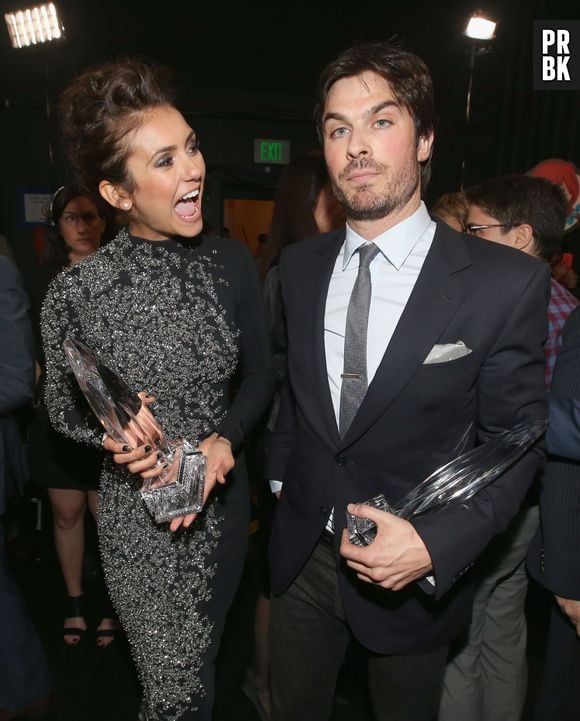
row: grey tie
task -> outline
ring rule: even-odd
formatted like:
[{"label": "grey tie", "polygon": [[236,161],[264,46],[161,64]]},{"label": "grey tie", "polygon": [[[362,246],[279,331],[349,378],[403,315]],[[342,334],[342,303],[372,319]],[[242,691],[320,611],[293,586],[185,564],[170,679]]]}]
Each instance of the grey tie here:
[{"label": "grey tie", "polygon": [[371,287],[370,264],[379,251],[378,247],[373,243],[359,247],[358,251],[360,256],[358,274],[352,292],[347,311],[344,352],[344,366],[340,399],[340,411],[339,415],[340,435],[344,437],[366,393],[368,384],[367,373],[367,334],[369,311],[371,296]]}]

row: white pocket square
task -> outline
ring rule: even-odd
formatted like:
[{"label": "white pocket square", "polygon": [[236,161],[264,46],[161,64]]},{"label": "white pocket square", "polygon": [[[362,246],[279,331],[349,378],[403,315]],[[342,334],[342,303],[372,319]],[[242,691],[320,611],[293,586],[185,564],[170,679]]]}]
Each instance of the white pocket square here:
[{"label": "white pocket square", "polygon": [[457,359],[469,354],[473,351],[466,346],[463,341],[458,341],[457,343],[441,344],[435,344],[426,358],[423,364],[432,364],[443,363]]}]

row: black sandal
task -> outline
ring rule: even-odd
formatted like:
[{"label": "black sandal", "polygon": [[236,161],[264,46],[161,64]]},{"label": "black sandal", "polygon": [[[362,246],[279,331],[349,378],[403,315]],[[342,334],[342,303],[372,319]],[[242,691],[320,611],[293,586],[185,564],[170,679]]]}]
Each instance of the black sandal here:
[{"label": "black sandal", "polygon": [[[80,617],[84,618],[85,614],[84,609],[84,598],[82,595],[74,597],[67,596],[65,602],[63,618],[69,618]],[[62,629],[62,635],[66,645],[71,646],[75,646],[79,645],[86,633],[88,629],[74,626],[64,626]],[[79,639],[70,643],[65,640],[65,636],[68,636]]]},{"label": "black sandal", "polygon": [[[111,647],[122,632],[118,619],[107,592],[103,585],[100,595],[100,611],[101,619],[98,626],[105,620],[109,620],[116,624],[116,628],[106,629],[96,629],[95,634],[97,648],[103,650]],[[99,639],[108,639],[109,643],[99,643]]]}]

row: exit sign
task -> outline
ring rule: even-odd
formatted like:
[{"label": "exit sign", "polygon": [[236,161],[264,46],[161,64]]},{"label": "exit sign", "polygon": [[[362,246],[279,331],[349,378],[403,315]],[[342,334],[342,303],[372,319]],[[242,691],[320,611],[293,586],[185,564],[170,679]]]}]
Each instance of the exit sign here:
[{"label": "exit sign", "polygon": [[288,164],[290,157],[290,142],[283,140],[261,139],[254,139],[254,162],[268,164]]}]

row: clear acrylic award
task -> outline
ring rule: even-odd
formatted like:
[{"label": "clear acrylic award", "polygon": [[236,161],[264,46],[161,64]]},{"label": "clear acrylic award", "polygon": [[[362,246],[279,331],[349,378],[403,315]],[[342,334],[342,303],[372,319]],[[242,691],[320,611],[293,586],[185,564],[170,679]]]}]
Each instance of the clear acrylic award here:
[{"label": "clear acrylic award", "polygon": [[65,354],[80,387],[91,408],[108,435],[118,442],[133,446],[137,437],[139,445],[148,444],[157,449],[159,475],[143,481],[141,494],[148,509],[155,521],[159,523],[170,521],[174,518],[200,512],[203,507],[203,496],[206,467],[206,457],[185,439],[172,440],[168,438],[139,397],[118,374],[99,361],[94,351],[75,339],[67,338],[63,344]]}]

